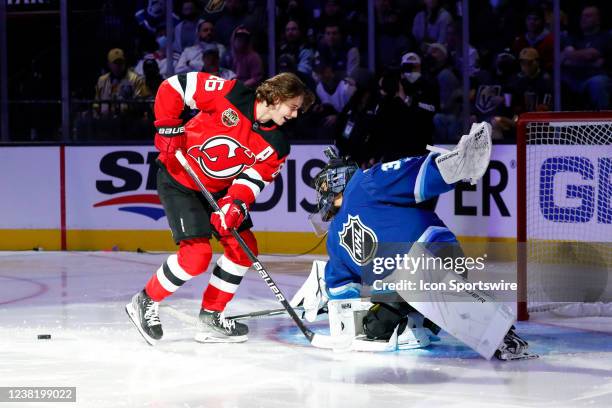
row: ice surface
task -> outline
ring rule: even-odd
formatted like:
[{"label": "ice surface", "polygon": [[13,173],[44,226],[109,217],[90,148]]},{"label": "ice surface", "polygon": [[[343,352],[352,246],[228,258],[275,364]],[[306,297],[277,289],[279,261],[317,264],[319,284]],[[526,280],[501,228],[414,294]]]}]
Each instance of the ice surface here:
[{"label": "ice surface", "polygon": [[[441,341],[425,349],[385,353],[348,352],[336,353],[311,347],[287,317],[260,318],[247,321],[250,328],[249,341],[242,344],[200,344],[193,341],[194,326],[168,312],[168,307],[195,318],[209,273],[193,279],[166,301],[160,311],[166,337],[155,347],[148,346],[133,327],[123,308],[135,292],[141,289],[167,255],[112,252],[1,252],[0,257],[0,386],[77,386],[77,403],[11,404],[6,406],[153,407],[272,408],[310,407],[314,408],[393,407],[612,407],[612,318],[593,318],[570,321],[543,317],[518,326],[518,331],[542,357],[538,360],[511,362],[486,361],[457,341],[444,334]],[[314,257],[265,257],[261,259],[287,296],[291,296],[306,277]],[[254,271],[249,271],[227,313],[241,313],[279,307],[269,290]],[[52,334],[52,340],[37,340],[37,334]],[[325,333],[326,326],[319,322],[314,328]]]}]

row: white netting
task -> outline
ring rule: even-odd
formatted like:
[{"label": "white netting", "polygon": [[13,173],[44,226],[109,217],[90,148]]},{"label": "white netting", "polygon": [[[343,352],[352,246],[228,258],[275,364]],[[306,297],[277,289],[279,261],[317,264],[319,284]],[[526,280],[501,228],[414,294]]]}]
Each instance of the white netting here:
[{"label": "white netting", "polygon": [[[548,310],[558,307],[573,311],[585,308],[568,306],[581,302],[612,302],[612,121],[568,121],[561,119],[555,121],[528,123],[526,131],[526,193],[527,207],[526,218],[527,246],[527,306],[529,312]],[[596,310],[608,310],[604,307]]]}]

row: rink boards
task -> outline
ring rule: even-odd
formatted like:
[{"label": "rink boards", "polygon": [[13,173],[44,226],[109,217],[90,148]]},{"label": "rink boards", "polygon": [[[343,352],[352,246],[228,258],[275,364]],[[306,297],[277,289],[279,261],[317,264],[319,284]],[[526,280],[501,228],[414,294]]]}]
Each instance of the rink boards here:
[{"label": "rink boards", "polygon": [[[0,149],[0,161],[3,167],[0,188],[4,195],[0,203],[0,249],[9,250],[31,249],[35,247],[51,250],[63,249],[76,250],[137,250],[170,250],[174,248],[162,207],[155,191],[156,152],[153,146],[17,146]],[[308,183],[324,164],[323,145],[294,145],[289,158],[276,180],[262,192],[251,212],[262,253],[301,253],[312,249],[321,241],[312,232],[307,215],[314,209],[315,193]],[[514,241],[516,234],[516,149],[514,145],[499,145],[494,148],[491,165],[485,176],[476,186],[464,185],[440,197],[435,211],[463,241]],[[325,253],[322,242],[312,253]]]}]

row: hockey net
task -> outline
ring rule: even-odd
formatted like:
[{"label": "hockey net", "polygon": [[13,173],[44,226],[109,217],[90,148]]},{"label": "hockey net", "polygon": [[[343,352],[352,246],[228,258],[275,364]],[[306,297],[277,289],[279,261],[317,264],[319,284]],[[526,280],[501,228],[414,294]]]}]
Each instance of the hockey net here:
[{"label": "hockey net", "polygon": [[557,113],[530,113],[522,115],[518,123],[517,156],[517,180],[518,298],[518,318],[526,321],[531,313],[549,312],[568,317],[612,315],[612,112]]}]

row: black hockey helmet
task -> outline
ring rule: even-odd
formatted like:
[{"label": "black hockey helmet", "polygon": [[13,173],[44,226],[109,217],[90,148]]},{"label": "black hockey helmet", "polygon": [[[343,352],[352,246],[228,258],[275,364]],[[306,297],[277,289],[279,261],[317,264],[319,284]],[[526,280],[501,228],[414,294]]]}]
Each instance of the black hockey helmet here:
[{"label": "black hockey helmet", "polygon": [[316,232],[320,234],[326,232],[327,228],[320,228],[330,221],[337,212],[338,208],[334,206],[334,201],[338,195],[344,191],[350,179],[358,169],[357,164],[347,158],[340,158],[335,150],[330,146],[325,149],[325,154],[329,160],[326,166],[314,177],[312,185],[317,194],[317,212],[310,217]]}]

